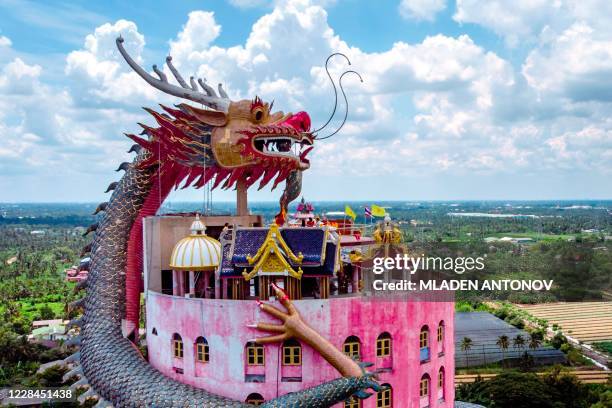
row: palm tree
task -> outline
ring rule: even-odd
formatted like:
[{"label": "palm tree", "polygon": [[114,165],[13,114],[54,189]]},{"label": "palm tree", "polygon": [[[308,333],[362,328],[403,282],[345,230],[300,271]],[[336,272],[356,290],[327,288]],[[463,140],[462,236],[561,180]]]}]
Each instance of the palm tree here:
[{"label": "palm tree", "polygon": [[521,349],[521,350],[525,347],[526,341],[524,337],[520,334],[516,334],[518,335],[513,339],[513,347],[516,349]]},{"label": "palm tree", "polygon": [[507,335],[502,335],[501,337],[500,335],[496,343],[501,350],[502,352],[502,365],[505,360],[505,353],[509,347],[509,339]]},{"label": "palm tree", "polygon": [[468,337],[464,337],[461,342],[460,344],[461,350],[465,353],[466,365],[469,369],[469,358],[468,352],[472,347],[473,343],[472,339]]},{"label": "palm tree", "polygon": [[530,337],[528,346],[531,350],[535,350],[541,346],[542,342],[542,334],[539,332],[534,331],[530,333]]}]

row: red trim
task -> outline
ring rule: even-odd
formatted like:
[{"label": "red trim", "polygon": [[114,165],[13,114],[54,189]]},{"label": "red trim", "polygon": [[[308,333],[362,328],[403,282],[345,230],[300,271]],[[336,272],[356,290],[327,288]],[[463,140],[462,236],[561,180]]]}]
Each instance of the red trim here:
[{"label": "red trim", "polygon": [[[154,176],[153,184],[149,193],[131,229],[127,249],[126,280],[125,279],[126,295],[126,320],[132,324],[135,329],[135,337],[137,340],[138,334],[140,307],[140,295],[143,291],[142,270],[143,272],[143,237],[142,224],[144,217],[155,215],[163,202],[170,192],[173,186],[177,176],[176,171],[165,172],[161,178]],[[163,188],[160,189],[160,183]]]}]

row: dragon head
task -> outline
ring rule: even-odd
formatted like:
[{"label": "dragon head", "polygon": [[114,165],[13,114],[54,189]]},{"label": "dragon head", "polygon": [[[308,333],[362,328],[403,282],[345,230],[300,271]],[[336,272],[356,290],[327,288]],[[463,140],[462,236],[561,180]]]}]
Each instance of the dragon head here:
[{"label": "dragon head", "polygon": [[148,140],[132,135],[128,135],[152,154],[142,165],[162,164],[164,172],[176,174],[173,183],[177,185],[184,181],[183,188],[192,185],[199,187],[214,179],[213,187],[231,188],[241,180],[249,187],[260,179],[260,189],[273,180],[273,189],[293,172],[308,169],[310,165],[306,157],[313,147],[314,138],[310,130],[311,123],[309,115],[305,112],[290,114],[272,110],[273,104],[262,101],[259,97],[249,100],[231,101],[220,83],[216,91],[203,80],[191,77],[188,85],[173,65],[171,57],[166,58],[167,65],[180,86],[170,84],[165,74],[154,65],[153,70],[160,78],[155,78],[139,66],[124,49],[123,40],[120,36],[116,42],[120,52],[133,70],[152,86],[166,93],[204,105],[202,108],[183,103],[173,108],[162,106],[165,112],[161,113],[147,109],[155,118],[159,126],[155,128],[141,124]]},{"label": "dragon head", "polygon": [[310,116],[305,112],[300,112],[296,114],[286,114],[272,111],[272,104],[265,103],[257,96],[253,101],[245,100],[230,103],[227,115],[227,122],[224,127],[214,128],[212,136],[212,149],[220,165],[227,167],[244,166],[253,165],[294,170],[304,170],[309,168],[309,162],[305,157],[312,148],[314,139],[310,132]]}]

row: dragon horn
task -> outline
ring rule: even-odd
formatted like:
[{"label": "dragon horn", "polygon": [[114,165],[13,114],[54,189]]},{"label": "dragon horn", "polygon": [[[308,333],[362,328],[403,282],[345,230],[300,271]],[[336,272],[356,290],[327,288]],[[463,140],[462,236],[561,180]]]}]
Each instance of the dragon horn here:
[{"label": "dragon horn", "polygon": [[115,41],[119,51],[131,68],[148,83],[155,88],[160,90],[165,93],[202,104],[219,111],[228,112],[231,101],[225,92],[221,93],[221,88],[220,91],[221,97],[214,97],[191,88],[187,84],[171,62],[173,58],[169,57],[166,59],[167,65],[181,86],[180,87],[169,83],[165,75],[155,66],[154,70],[161,79],[155,78],[138,65],[134,60],[127,52],[123,46],[124,40],[120,35]]}]

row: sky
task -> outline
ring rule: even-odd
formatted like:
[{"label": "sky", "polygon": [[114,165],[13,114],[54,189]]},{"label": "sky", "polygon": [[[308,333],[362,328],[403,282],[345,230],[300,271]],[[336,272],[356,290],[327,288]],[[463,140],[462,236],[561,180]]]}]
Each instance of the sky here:
[{"label": "sky", "polygon": [[[335,137],[318,142],[309,156],[312,168],[304,174],[303,194],[310,200],[465,200],[612,199],[612,19],[612,2],[605,0],[282,0],[176,1],[40,2],[0,0],[0,202],[42,202],[103,201],[105,187],[122,174],[114,172],[120,162],[131,160],[130,142],[123,134],[138,131],[137,122],[153,124],[153,119],[140,108],[182,102],[150,87],[127,66],[116,49],[115,37],[123,35],[127,51],[144,66],[161,65],[168,54],[184,76],[197,75],[213,83],[222,82],[232,99],[252,99],[256,94],[285,112],[308,111],[315,127],[326,121],[333,106],[333,93],[323,68],[328,54],[344,52],[365,81],[348,76],[343,80],[349,100],[348,122]],[[249,193],[252,200],[277,200],[282,191],[266,189]],[[170,200],[202,200],[202,191],[189,190],[172,193]],[[341,58],[334,58],[329,69],[336,78],[348,67]],[[233,191],[214,191],[213,200],[233,200]]]}]

